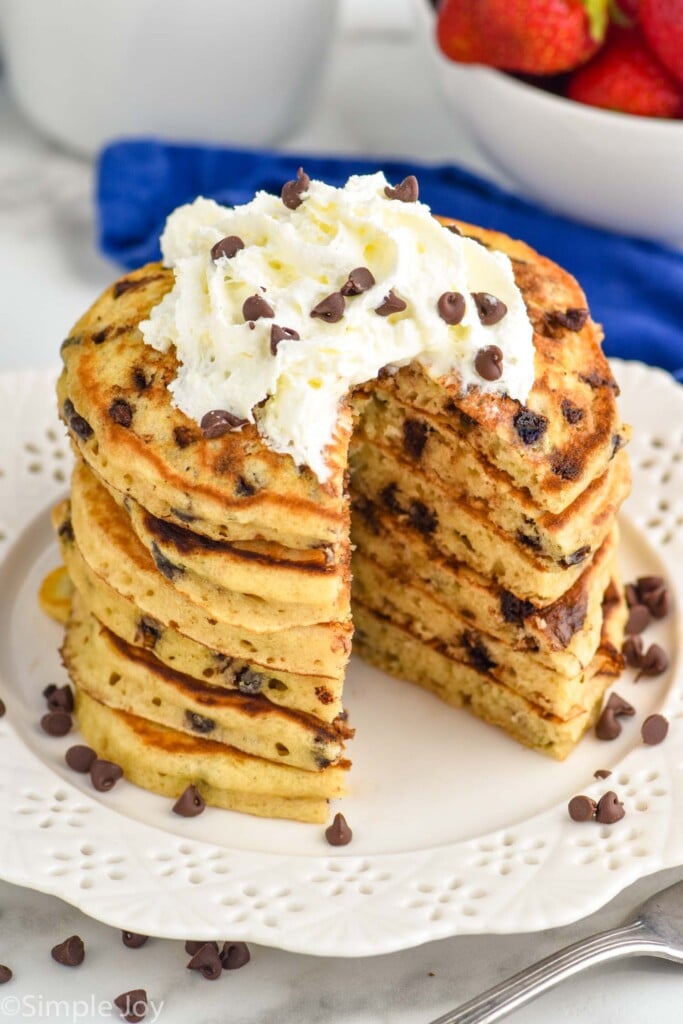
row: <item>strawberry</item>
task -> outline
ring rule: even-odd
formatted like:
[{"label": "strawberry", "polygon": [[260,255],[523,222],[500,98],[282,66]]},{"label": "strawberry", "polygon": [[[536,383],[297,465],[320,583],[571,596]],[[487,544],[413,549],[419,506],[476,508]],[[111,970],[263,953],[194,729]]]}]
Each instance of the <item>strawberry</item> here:
[{"label": "strawberry", "polygon": [[596,52],[604,37],[609,0],[444,0],[439,9],[437,24],[437,38],[441,49],[449,58],[464,63],[481,63],[509,71],[533,75],[552,75],[572,70],[585,62]]},{"label": "strawberry", "polygon": [[643,32],[649,45],[661,62],[674,76],[679,82],[683,84],[683,0],[641,0],[639,14]]},{"label": "strawberry", "polygon": [[574,72],[569,83],[567,96],[580,102],[619,112],[653,117],[674,118],[683,116],[683,89],[648,49],[636,31],[613,28],[603,48],[590,63]]}]

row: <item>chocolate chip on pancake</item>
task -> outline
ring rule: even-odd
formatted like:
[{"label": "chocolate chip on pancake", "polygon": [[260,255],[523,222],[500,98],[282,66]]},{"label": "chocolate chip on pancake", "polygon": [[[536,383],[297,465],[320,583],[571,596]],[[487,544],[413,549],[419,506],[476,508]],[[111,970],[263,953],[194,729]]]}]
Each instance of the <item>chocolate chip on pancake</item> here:
[{"label": "chocolate chip on pancake", "polygon": [[52,958],[59,964],[70,967],[75,967],[81,965],[85,958],[85,949],[83,941],[78,935],[73,935],[53,947],[51,951]]},{"label": "chocolate chip on pancake", "polygon": [[110,418],[118,424],[124,427],[130,427],[133,416],[133,411],[131,405],[126,401],[122,399],[118,399],[113,401],[108,410]]},{"label": "chocolate chip on pancake", "polygon": [[281,341],[289,339],[294,340],[300,340],[300,335],[293,329],[279,326],[278,324],[273,324],[271,328],[270,337],[270,351],[272,355],[276,355],[278,347]]},{"label": "chocolate chip on pancake", "polygon": [[384,298],[380,306],[375,309],[376,314],[385,317],[404,311],[407,307],[406,302],[397,295],[392,288]]},{"label": "chocolate chip on pancake", "polygon": [[591,550],[589,544],[581,547],[569,555],[562,559],[562,564],[568,567],[579,564],[587,558]]},{"label": "chocolate chip on pancake", "polygon": [[92,334],[92,339],[93,343],[97,345],[101,344],[106,341],[111,332],[111,326],[109,325],[99,330]]},{"label": "chocolate chip on pancake", "polygon": [[403,448],[406,453],[414,459],[420,459],[427,441],[429,430],[427,425],[424,421],[411,418],[406,418],[403,423]]},{"label": "chocolate chip on pancake", "polygon": [[456,235],[462,236],[462,232],[458,226],[458,225],[454,223],[449,224],[445,225],[447,230]]},{"label": "chocolate chip on pancake", "polygon": [[487,292],[475,292],[471,294],[474,300],[481,323],[485,326],[490,326],[494,325],[502,320],[508,311],[506,304],[499,298]]},{"label": "chocolate chip on pancake", "polygon": [[171,581],[184,573],[182,566],[177,565],[168,559],[163,553],[154,541],[151,546],[151,551],[152,557],[157,568],[162,575]]},{"label": "chocolate chip on pancake", "polygon": [[411,524],[417,531],[424,535],[429,535],[435,532],[438,524],[438,518],[435,512],[427,507],[424,503],[418,500],[413,500],[408,507],[408,517]]},{"label": "chocolate chip on pancake", "polygon": [[503,368],[503,354],[500,348],[494,345],[490,345],[479,350],[475,358],[475,371],[485,380],[491,382],[497,380],[502,376]]},{"label": "chocolate chip on pancake", "polygon": [[565,328],[570,331],[577,332],[581,330],[587,321],[589,313],[588,309],[584,307],[571,307],[564,310],[553,310],[545,314],[550,323]]},{"label": "chocolate chip on pancake", "polygon": [[269,303],[259,294],[254,294],[245,300],[242,307],[242,313],[245,321],[255,321],[261,318],[272,318],[276,315]]},{"label": "chocolate chip on pancake", "polygon": [[385,186],[384,191],[387,198],[407,203],[417,202],[419,194],[419,184],[417,178],[413,175],[409,175],[402,180],[396,187]]},{"label": "chocolate chip on pancake", "polygon": [[99,792],[106,792],[112,789],[116,783],[123,777],[123,771],[119,765],[104,759],[96,758],[92,763],[90,769],[90,777],[94,788]]},{"label": "chocolate chip on pancake", "polygon": [[445,321],[448,325],[457,325],[461,323],[466,311],[466,303],[464,297],[461,293],[454,291],[449,291],[442,293],[437,302],[437,310],[441,319]]},{"label": "chocolate chip on pancake", "polygon": [[358,267],[350,272],[346,282],[342,286],[340,290],[343,296],[356,296],[363,293],[371,288],[376,282],[373,274],[367,267]]},{"label": "chocolate chip on pancake", "polygon": [[127,292],[146,288],[148,284],[153,283],[164,278],[164,274],[160,273],[136,277],[123,278],[116,282],[112,289],[112,295],[114,299],[117,299]]},{"label": "chocolate chip on pancake", "polygon": [[584,418],[584,410],[575,404],[569,399],[563,399],[561,405],[562,414],[567,423],[574,425],[579,422]]},{"label": "chocolate chip on pancake", "polygon": [[211,250],[211,259],[215,262],[222,258],[230,259],[234,257],[238,251],[244,249],[244,242],[239,236],[231,235],[223,238],[214,245]]},{"label": "chocolate chip on pancake", "polygon": [[342,292],[333,292],[318,303],[310,312],[310,317],[320,319],[328,323],[334,323],[338,322],[342,319],[345,308],[345,300]]},{"label": "chocolate chip on pancake", "polygon": [[602,796],[598,802],[596,810],[596,821],[601,824],[613,824],[620,820],[625,816],[625,812],[623,804],[618,798],[616,793],[612,791],[608,791]]},{"label": "chocolate chip on pancake", "polygon": [[40,723],[41,727],[45,733],[53,737],[63,737],[69,733],[73,724],[71,715],[64,711],[59,710],[49,712],[42,717]]},{"label": "chocolate chip on pancake", "polygon": [[310,185],[310,178],[304,171],[302,167],[299,167],[296,179],[286,182],[283,186],[281,192],[281,196],[283,203],[288,209],[295,210],[303,203],[303,195],[308,189]]},{"label": "chocolate chip on pancake", "polygon": [[184,713],[189,726],[193,731],[202,734],[206,734],[212,732],[217,725],[213,719],[200,715],[199,713],[188,710]]},{"label": "chocolate chip on pancake", "polygon": [[641,727],[641,735],[644,743],[648,745],[657,745],[665,739],[668,733],[669,727],[669,722],[662,714],[652,714],[646,718]]},{"label": "chocolate chip on pancake", "polygon": [[160,622],[148,615],[142,615],[139,620],[136,630],[135,637],[135,643],[143,647],[151,650],[155,647],[163,632],[163,628]]},{"label": "chocolate chip on pancake", "polygon": [[69,418],[68,424],[71,430],[79,437],[83,440],[87,440],[93,436],[93,430],[89,423],[81,416],[76,413]]},{"label": "chocolate chip on pancake", "polygon": [[346,845],[351,841],[353,833],[345,818],[341,813],[336,813],[332,823],[326,830],[325,835],[328,843],[333,846],[341,846]]},{"label": "chocolate chip on pancake", "polygon": [[513,417],[513,424],[516,432],[525,445],[533,445],[543,437],[547,429],[548,422],[545,416],[534,412],[523,406]]},{"label": "chocolate chip on pancake", "polygon": [[570,817],[573,821],[580,822],[591,820],[595,817],[597,806],[596,802],[588,796],[582,795],[572,797],[568,804],[568,812]]},{"label": "chocolate chip on pancake", "polygon": [[[185,449],[190,445],[198,440],[198,433],[190,427],[182,425],[174,427],[173,432],[174,441],[177,447],[181,449]],[[229,427],[228,429],[233,429]]]},{"label": "chocolate chip on pancake", "polygon": [[521,599],[517,597],[507,590],[501,590],[500,602],[501,612],[505,621],[511,624],[522,626],[525,619],[536,611],[535,607],[530,601]]},{"label": "chocolate chip on pancake", "polygon": [[581,475],[582,465],[580,459],[565,451],[554,454],[551,460],[551,469],[554,474],[565,480],[571,481],[576,479]]},{"label": "chocolate chip on pancake", "polygon": [[195,817],[202,813],[206,808],[206,804],[198,790],[194,785],[189,785],[184,791],[174,804],[172,809],[175,814],[184,817]]},{"label": "chocolate chip on pancake", "polygon": [[214,439],[220,437],[229,432],[237,429],[245,425],[248,421],[225,410],[216,409],[208,412],[203,416],[200,422],[200,426],[205,439]]}]

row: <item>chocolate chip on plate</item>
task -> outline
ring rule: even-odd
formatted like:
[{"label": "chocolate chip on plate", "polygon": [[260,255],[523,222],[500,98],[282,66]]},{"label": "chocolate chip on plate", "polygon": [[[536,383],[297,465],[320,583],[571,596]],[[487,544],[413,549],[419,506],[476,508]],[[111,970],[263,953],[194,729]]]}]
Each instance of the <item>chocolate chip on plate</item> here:
[{"label": "chocolate chip on plate", "polygon": [[119,765],[104,759],[96,758],[92,763],[90,769],[90,777],[94,788],[99,792],[106,792],[112,789],[118,780],[123,777],[123,770]]},{"label": "chocolate chip on plate", "polygon": [[300,340],[299,334],[293,329],[279,326],[278,324],[273,324],[271,328],[270,337],[270,352],[274,356],[281,341],[289,339],[294,340]]},{"label": "chocolate chip on plate", "polygon": [[486,292],[476,292],[472,293],[481,323],[486,326],[491,326],[501,321],[508,311],[505,303],[494,295]]},{"label": "chocolate chip on plate", "polygon": [[580,822],[592,820],[596,814],[597,805],[595,801],[586,795],[578,795],[570,799],[568,806],[568,811],[570,818],[574,821]]},{"label": "chocolate chip on plate", "polygon": [[89,773],[93,763],[97,756],[95,751],[88,746],[79,744],[73,746],[68,749],[65,755],[66,764],[73,770],[85,774]]},{"label": "chocolate chip on plate", "polygon": [[644,652],[644,642],[641,635],[633,635],[627,637],[622,646],[622,652],[628,665],[635,668],[641,668]]},{"label": "chocolate chip on plate", "polygon": [[635,681],[638,681],[642,676],[653,677],[662,674],[669,667],[669,657],[660,645],[653,643],[642,656],[639,667],[639,671]]},{"label": "chocolate chip on plate", "polygon": [[189,818],[197,816],[205,810],[206,806],[205,802],[197,789],[194,785],[189,785],[184,791],[174,804],[172,809],[174,813],[180,816]]},{"label": "chocolate chip on plate", "polygon": [[244,241],[238,236],[231,236],[227,236],[215,243],[211,250],[211,258],[215,263],[221,258],[232,259],[238,251],[244,249]]},{"label": "chocolate chip on plate", "polygon": [[4,984],[10,981],[13,977],[13,973],[11,969],[5,965],[0,965],[0,984]]},{"label": "chocolate chip on plate", "polygon": [[291,210],[297,209],[303,201],[302,197],[303,193],[307,190],[310,184],[310,179],[301,166],[297,172],[297,176],[295,180],[290,180],[283,185],[281,192],[281,197],[284,205]]},{"label": "chocolate chip on plate", "polygon": [[612,791],[608,791],[602,796],[598,802],[596,812],[596,821],[601,824],[613,824],[622,819],[625,814],[623,803],[618,798],[616,794]]},{"label": "chocolate chip on plate", "polygon": [[57,962],[65,966],[73,967],[78,966],[82,963],[85,957],[85,950],[83,940],[77,935],[73,935],[62,942],[54,946],[51,951],[52,958]]},{"label": "chocolate chip on plate", "polygon": [[123,930],[121,934],[123,945],[131,949],[136,949],[140,948],[147,943],[149,937],[145,935],[129,931]]},{"label": "chocolate chip on plate", "polygon": [[649,610],[646,605],[640,603],[631,607],[625,629],[625,634],[630,635],[642,633],[649,623],[651,619],[651,615]]},{"label": "chocolate chip on plate", "polygon": [[670,595],[665,579],[660,576],[646,576],[638,578],[635,585],[642,604],[646,606],[654,617],[660,619],[666,616],[670,608]]},{"label": "chocolate chip on plate", "polygon": [[333,846],[341,846],[346,845],[351,841],[353,833],[341,812],[334,815],[333,823],[326,829],[325,834],[328,843]]},{"label": "chocolate chip on plate", "polygon": [[250,960],[250,952],[246,943],[239,941],[225,942],[219,956],[224,970],[234,970],[239,969],[246,965]]},{"label": "chocolate chip on plate", "polygon": [[192,957],[187,965],[187,969],[199,971],[206,980],[216,980],[220,975],[222,971],[222,963],[215,943],[205,943]]},{"label": "chocolate chip on plate", "polygon": [[614,691],[610,694],[605,707],[618,716],[620,715],[631,716],[635,715],[635,708],[617,693]]},{"label": "chocolate chip on plate", "polygon": [[340,290],[343,296],[356,296],[368,290],[376,283],[374,276],[368,268],[364,267],[358,267],[351,271],[346,282],[342,286]]},{"label": "chocolate chip on plate", "polygon": [[617,719],[613,710],[605,707],[602,711],[595,727],[595,734],[600,740],[609,741],[616,739],[621,734],[622,728],[621,724]]},{"label": "chocolate chip on plate", "polygon": [[123,1019],[131,1024],[137,1024],[145,1019],[148,1008],[148,999],[146,991],[142,989],[138,989],[123,993],[114,998],[113,1002],[119,1011]]},{"label": "chocolate chip on plate", "polygon": [[466,303],[464,297],[460,292],[454,291],[449,291],[441,294],[437,302],[437,310],[441,318],[449,325],[456,325],[460,324],[466,311]]},{"label": "chocolate chip on plate", "polygon": [[625,585],[625,595],[627,604],[630,609],[641,602],[637,588],[632,582]]},{"label": "chocolate chip on plate", "polygon": [[74,703],[73,692],[70,686],[67,684],[61,687],[55,687],[47,697],[47,706],[50,711],[64,711],[70,714],[74,709]]},{"label": "chocolate chip on plate", "polygon": [[644,743],[651,745],[656,745],[662,742],[668,734],[669,724],[668,720],[661,714],[652,714],[646,718],[641,727],[641,735]]},{"label": "chocolate chip on plate", "polygon": [[227,433],[240,427],[247,423],[246,419],[237,416],[226,410],[215,409],[205,413],[200,422],[202,433],[205,439],[212,439],[220,437]]},{"label": "chocolate chip on plate", "polygon": [[6,706],[4,702],[0,698],[0,718],[2,718],[6,713]]},{"label": "chocolate chip on plate", "polygon": [[594,772],[594,778],[603,780],[611,776],[612,771],[607,769],[599,769]]},{"label": "chocolate chip on plate", "polygon": [[381,304],[374,310],[379,316],[387,317],[395,313],[404,311],[407,307],[406,302],[399,297],[392,289],[384,298]]},{"label": "chocolate chip on plate", "polygon": [[201,941],[191,940],[187,940],[184,945],[185,951],[188,955],[193,956],[205,945],[212,945],[218,953],[218,946],[215,941],[199,940]]},{"label": "chocolate chip on plate", "polygon": [[384,193],[390,199],[398,200],[407,203],[416,202],[419,195],[419,184],[417,179],[414,175],[410,175],[405,178],[395,187],[389,186],[385,186]]},{"label": "chocolate chip on plate", "polygon": [[44,732],[53,737],[61,737],[66,735],[72,728],[72,720],[71,715],[64,711],[58,710],[50,711],[41,718],[40,725]]},{"label": "chocolate chip on plate", "polygon": [[57,690],[57,685],[53,683],[49,683],[42,691],[42,695],[47,701],[51,695]]},{"label": "chocolate chip on plate", "polygon": [[245,321],[255,321],[261,318],[271,318],[275,315],[274,311],[267,301],[260,294],[254,294],[246,299],[243,304],[242,309],[243,316]]},{"label": "chocolate chip on plate", "polygon": [[494,381],[498,379],[502,376],[503,368],[503,354],[500,348],[494,345],[490,345],[479,350],[475,358],[475,369],[480,376],[485,380],[490,381]]}]

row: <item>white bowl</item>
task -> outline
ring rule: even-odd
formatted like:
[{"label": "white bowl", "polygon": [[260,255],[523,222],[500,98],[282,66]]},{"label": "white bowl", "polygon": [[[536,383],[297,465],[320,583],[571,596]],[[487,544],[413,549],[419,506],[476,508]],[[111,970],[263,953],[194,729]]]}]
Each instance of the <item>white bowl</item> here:
[{"label": "white bowl", "polygon": [[289,135],[308,113],[334,35],[337,0],[177,0],[0,0],[0,19],[10,90],[28,117],[48,136],[77,151],[90,156],[112,137],[152,134],[174,140],[225,143],[241,146],[263,146]]},{"label": "white bowl", "polygon": [[443,56],[436,45],[434,12],[425,0],[417,0],[421,30],[429,39],[428,48],[446,99],[467,125],[482,151],[521,188],[524,194],[561,213],[618,232],[638,235],[677,245],[683,244],[683,122],[627,115],[598,109],[544,91],[496,70],[481,66],[458,64]]}]

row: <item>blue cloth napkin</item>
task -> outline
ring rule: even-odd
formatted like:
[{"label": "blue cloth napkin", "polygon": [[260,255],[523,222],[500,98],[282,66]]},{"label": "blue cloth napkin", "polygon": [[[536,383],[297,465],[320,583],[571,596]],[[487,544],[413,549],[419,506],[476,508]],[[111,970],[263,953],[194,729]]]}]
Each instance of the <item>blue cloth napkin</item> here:
[{"label": "blue cloth napkin", "polygon": [[683,381],[683,254],[661,245],[596,229],[551,213],[453,165],[431,167],[396,161],[287,155],[204,146],[172,145],[150,139],[113,143],[104,150],[99,161],[97,195],[100,245],[105,254],[129,268],[160,257],[158,240],[167,215],[175,207],[203,194],[231,206],[248,201],[257,189],[279,193],[283,183],[292,177],[302,163],[309,175],[339,186],[353,173],[365,173],[383,169],[391,181],[416,172],[420,183],[420,196],[434,211],[498,230],[522,239],[572,272],[579,279],[587,295],[593,318],[605,325],[607,353],[664,367]]}]

